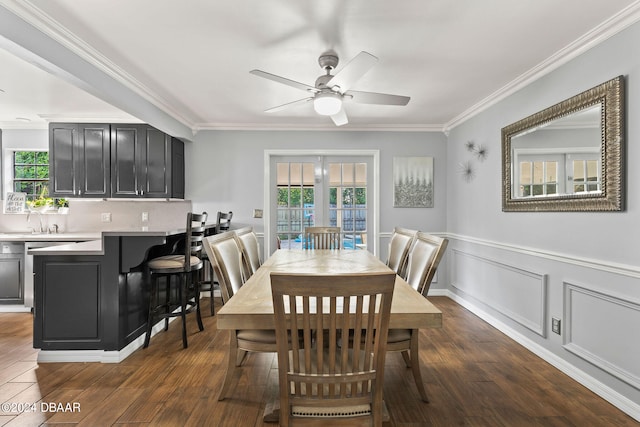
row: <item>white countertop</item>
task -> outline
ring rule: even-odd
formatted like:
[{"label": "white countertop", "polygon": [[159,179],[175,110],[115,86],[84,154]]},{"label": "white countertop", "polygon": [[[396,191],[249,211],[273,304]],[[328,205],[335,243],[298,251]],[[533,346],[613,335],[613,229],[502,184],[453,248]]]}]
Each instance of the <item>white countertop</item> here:
[{"label": "white countertop", "polygon": [[36,242],[45,242],[72,241],[91,240],[100,239],[103,234],[100,232],[88,232],[66,233],[51,233],[53,234],[39,233],[34,234],[27,232],[0,232],[0,241],[19,242],[35,241]]},{"label": "white countertop", "polygon": [[[28,253],[34,255],[103,255],[103,237],[165,237],[186,232],[186,228],[178,226],[172,229],[155,227],[140,227],[117,230],[108,230],[93,232],[80,232],[50,233],[52,234],[38,233],[34,234],[27,232],[0,232],[0,242],[71,242],[68,244],[58,245],[47,247],[29,249]],[[207,224],[207,228],[215,227],[215,224]]]},{"label": "white countertop", "polygon": [[[103,237],[165,237],[186,232],[186,227],[172,229],[152,227],[136,228],[117,230],[112,230],[90,233],[74,233],[40,234],[0,233],[0,241],[37,241],[46,242],[50,241],[55,242],[67,241],[75,243],[39,248],[28,249],[28,253],[32,255],[104,255],[103,242]],[[207,224],[208,228],[215,227],[215,224]]]},{"label": "white countertop", "polygon": [[65,245],[59,245],[41,248],[34,248],[29,250],[28,253],[32,255],[104,255],[103,242],[102,238],[101,239],[93,240],[67,244]]}]

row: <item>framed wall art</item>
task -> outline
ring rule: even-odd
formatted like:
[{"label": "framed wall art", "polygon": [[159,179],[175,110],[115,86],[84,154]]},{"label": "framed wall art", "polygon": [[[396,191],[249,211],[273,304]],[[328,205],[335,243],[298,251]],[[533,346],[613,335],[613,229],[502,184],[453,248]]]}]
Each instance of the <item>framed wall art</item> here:
[{"label": "framed wall art", "polygon": [[393,206],[400,208],[433,208],[433,157],[393,157]]}]

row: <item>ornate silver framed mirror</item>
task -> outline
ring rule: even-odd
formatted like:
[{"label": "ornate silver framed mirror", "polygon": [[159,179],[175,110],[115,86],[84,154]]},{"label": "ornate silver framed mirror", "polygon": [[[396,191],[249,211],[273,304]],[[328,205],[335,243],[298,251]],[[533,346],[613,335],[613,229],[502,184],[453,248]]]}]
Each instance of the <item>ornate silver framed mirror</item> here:
[{"label": "ornate silver framed mirror", "polygon": [[503,128],[502,133],[502,153],[503,161],[502,180],[503,212],[529,211],[624,211],[624,80],[622,75],[613,79]]}]

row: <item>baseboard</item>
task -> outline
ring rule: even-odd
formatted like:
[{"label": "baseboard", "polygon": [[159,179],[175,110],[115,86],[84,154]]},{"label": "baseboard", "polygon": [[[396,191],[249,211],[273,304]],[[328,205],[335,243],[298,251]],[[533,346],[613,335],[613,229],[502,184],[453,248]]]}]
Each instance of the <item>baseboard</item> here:
[{"label": "baseboard", "polygon": [[497,329],[570,377],[607,401],[636,420],[640,422],[640,404],[629,399],[566,361],[518,332],[490,315],[482,309],[458,295],[446,289],[431,289],[428,296],[446,296],[467,309]]},{"label": "baseboard", "polygon": [[0,313],[27,313],[32,311],[32,307],[27,307],[23,305],[15,304],[7,304],[5,305],[0,305]]},{"label": "baseboard", "polygon": [[[121,350],[114,351],[98,350],[39,350],[36,362],[40,363],[75,362],[120,363],[134,352],[143,347],[145,336],[144,334],[135,339]],[[164,320],[160,320],[152,329],[151,337],[164,330]],[[177,319],[175,318],[170,318],[169,323]]]}]

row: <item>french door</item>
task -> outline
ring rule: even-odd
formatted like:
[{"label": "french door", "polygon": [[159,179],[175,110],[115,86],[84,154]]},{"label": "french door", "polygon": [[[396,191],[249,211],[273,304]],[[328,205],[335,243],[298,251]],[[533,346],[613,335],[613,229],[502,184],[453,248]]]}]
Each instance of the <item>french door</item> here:
[{"label": "french door", "polygon": [[364,155],[305,155],[301,156],[285,155],[275,155],[270,158],[269,173],[270,177],[269,200],[269,229],[272,239],[283,249],[301,248],[304,244],[303,232],[307,226],[337,226],[341,228],[341,247],[348,249],[368,249],[373,252],[371,241],[373,236],[375,207],[374,200],[377,186],[374,182],[375,157]]}]

